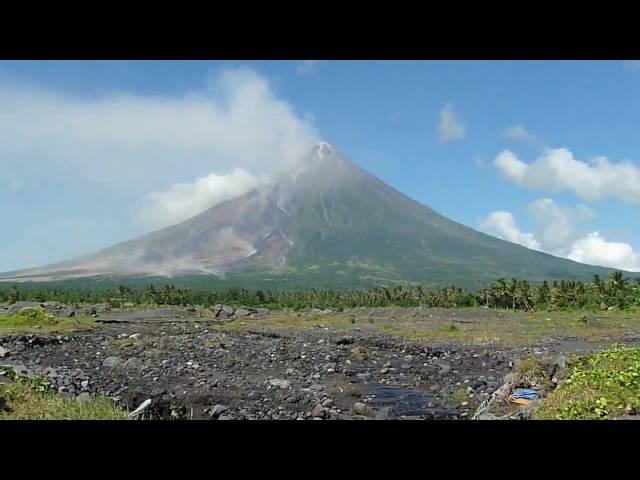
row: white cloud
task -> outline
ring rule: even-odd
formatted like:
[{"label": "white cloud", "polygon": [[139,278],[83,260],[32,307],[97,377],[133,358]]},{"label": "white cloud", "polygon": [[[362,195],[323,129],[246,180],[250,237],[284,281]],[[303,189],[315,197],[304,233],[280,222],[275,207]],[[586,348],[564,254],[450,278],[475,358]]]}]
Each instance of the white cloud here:
[{"label": "white cloud", "polygon": [[517,158],[515,154],[507,150],[503,151],[495,158],[494,163],[503,176],[516,184],[535,190],[547,190],[555,192],[566,191],[572,191],[581,198],[592,201],[607,198],[616,198],[629,203],[640,203],[640,167],[629,161],[613,163],[604,157],[598,157],[588,162],[581,161],[574,158],[572,152],[567,149],[546,149],[533,163],[528,164]]},{"label": "white cloud", "polygon": [[545,198],[532,202],[528,207],[528,211],[534,218],[536,222],[536,228],[534,232],[534,236],[540,243],[543,249],[548,252],[560,256],[566,256],[571,246],[577,235],[575,229],[574,222],[579,222],[591,219],[596,216],[595,212],[583,205],[579,205],[572,209],[560,207],[551,198]]},{"label": "white cloud", "polygon": [[[43,180],[55,179],[61,185],[71,187],[78,182],[101,182],[103,186],[142,196],[151,191],[161,191],[182,207],[164,207],[152,201],[159,209],[156,217],[167,213],[167,208],[175,208],[180,212],[192,211],[219,198],[212,193],[206,194],[206,179],[218,178],[215,174],[239,168],[260,179],[277,169],[289,166],[303,157],[312,147],[318,136],[308,117],[301,118],[288,102],[278,99],[267,80],[247,68],[226,71],[208,80],[201,89],[176,96],[163,96],[120,92],[93,97],[80,97],[0,78],[0,170],[39,176]],[[190,189],[197,191],[190,207],[187,196],[177,201],[178,193]],[[233,178],[246,186],[246,179]],[[160,198],[157,194],[150,194],[149,199]],[[193,181],[190,187],[182,185]]]},{"label": "white cloud", "polygon": [[318,69],[319,64],[319,60],[305,60],[296,67],[296,71],[299,76],[304,76],[316,73]]},{"label": "white cloud", "polygon": [[310,149],[317,136],[312,126],[298,117],[288,103],[276,98],[267,81],[248,68],[224,72],[211,80],[203,90],[176,97],[167,97],[116,93],[93,99],[83,99],[32,87],[0,83],[0,157],[3,163],[18,165],[22,161],[68,167],[74,174],[135,183],[152,178],[151,184],[167,175],[162,169],[173,167],[177,164],[203,166],[216,170],[236,167],[270,171],[273,164],[296,160]]},{"label": "white cloud", "polygon": [[513,216],[509,211],[494,211],[487,216],[480,224],[480,229],[499,238],[513,243],[517,243],[531,249],[540,250],[540,244],[531,233],[525,233],[521,232],[517,225]]},{"label": "white cloud", "polygon": [[633,271],[640,271],[640,254],[633,251],[633,249],[628,243],[614,242],[609,242],[596,231],[588,234],[578,240],[574,243],[570,252],[568,258],[578,262],[609,267]]},{"label": "white cloud", "polygon": [[529,204],[528,211],[536,221],[536,227],[533,233],[522,232],[511,213],[506,211],[494,211],[479,223],[479,228],[484,232],[526,247],[583,263],[632,271],[640,271],[640,254],[634,251],[632,246],[626,243],[608,241],[599,232],[579,233],[576,229],[575,223],[593,218],[596,213],[581,204],[572,209],[562,208],[547,197]]},{"label": "white cloud", "polygon": [[465,126],[456,118],[456,114],[452,105],[446,105],[440,112],[439,119],[439,139],[441,143],[446,143],[463,140],[465,136]]},{"label": "white cloud", "polygon": [[212,174],[198,179],[191,183],[174,184],[169,190],[162,192],[153,192],[147,195],[145,204],[138,214],[141,223],[150,228],[158,228],[181,222],[221,202],[242,194],[256,187],[259,183],[257,179],[242,169],[236,169],[227,175],[220,175]]},{"label": "white cloud", "polygon": [[537,148],[544,148],[544,142],[540,139],[526,130],[521,124],[516,126],[508,127],[502,132],[502,136],[507,139],[521,142],[529,144]]}]

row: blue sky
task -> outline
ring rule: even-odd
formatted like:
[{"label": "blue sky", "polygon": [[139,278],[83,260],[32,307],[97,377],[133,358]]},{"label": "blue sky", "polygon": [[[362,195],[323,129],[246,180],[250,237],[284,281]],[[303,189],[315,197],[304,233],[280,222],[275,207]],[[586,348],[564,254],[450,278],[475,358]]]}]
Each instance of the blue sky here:
[{"label": "blue sky", "polygon": [[0,271],[31,267],[86,254],[174,222],[258,184],[274,169],[285,166],[317,139],[324,140],[386,182],[458,222],[527,246],[589,263],[640,270],[640,227],[635,215],[640,204],[640,143],[636,140],[640,118],[640,66],[634,62],[604,61],[438,61],[138,62],[85,62],[0,62],[0,211],[4,232],[0,254]]}]

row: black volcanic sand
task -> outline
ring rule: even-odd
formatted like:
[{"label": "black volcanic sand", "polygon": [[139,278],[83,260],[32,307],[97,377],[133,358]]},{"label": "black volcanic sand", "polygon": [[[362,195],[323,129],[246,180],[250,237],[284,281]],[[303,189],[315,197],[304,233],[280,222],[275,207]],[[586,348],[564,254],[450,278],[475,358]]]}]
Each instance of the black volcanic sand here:
[{"label": "black volcanic sand", "polygon": [[0,337],[0,343],[9,353],[0,363],[23,366],[28,374],[47,378],[52,390],[64,395],[76,396],[84,392],[112,397],[132,410],[146,399],[153,400],[148,415],[153,418],[234,419],[365,419],[369,418],[424,419],[464,419],[472,416],[479,403],[500,386],[513,361],[530,356],[557,352],[562,346],[509,348],[439,344],[427,340],[407,342],[390,336],[355,328],[348,332],[322,328],[302,330],[283,329],[276,332],[221,331],[214,321],[193,318],[172,309],[112,314],[100,317],[98,328],[68,336],[55,335],[8,335]]}]

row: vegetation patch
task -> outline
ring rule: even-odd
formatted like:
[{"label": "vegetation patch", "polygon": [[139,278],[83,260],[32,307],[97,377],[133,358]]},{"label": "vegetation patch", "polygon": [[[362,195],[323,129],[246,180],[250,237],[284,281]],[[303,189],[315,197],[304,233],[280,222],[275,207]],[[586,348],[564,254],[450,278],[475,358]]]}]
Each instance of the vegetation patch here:
[{"label": "vegetation patch", "polygon": [[515,369],[515,381],[517,386],[528,388],[543,385],[547,380],[547,374],[543,368],[540,360],[536,358],[530,358],[520,362]]},{"label": "vegetation patch", "polygon": [[127,411],[121,408],[113,401],[106,397],[94,397],[88,402],[81,402],[74,398],[65,398],[59,395],[47,392],[47,383],[41,379],[35,380],[29,380],[17,377],[11,369],[3,369],[1,373],[12,379],[12,383],[6,384],[0,384],[0,420],[126,420],[128,416]]},{"label": "vegetation patch", "polygon": [[78,330],[95,328],[95,324],[90,316],[78,316],[69,318],[65,317],[57,317],[48,313],[42,307],[24,307],[16,315],[0,315],[0,332],[5,333],[27,333],[31,332],[44,333],[69,333]]},{"label": "vegetation patch", "polygon": [[127,347],[135,345],[137,342],[135,339],[131,338],[119,338],[112,340],[112,343],[117,346],[122,347]]},{"label": "vegetation patch", "polygon": [[466,401],[470,400],[469,399],[468,395],[464,389],[460,389],[455,391],[451,394],[451,399],[459,403]]},{"label": "vegetation patch", "polygon": [[559,386],[542,402],[536,413],[536,419],[580,420],[585,419],[611,419],[628,414],[635,414],[640,411],[640,348],[616,346],[608,350],[594,354],[577,357],[571,373],[566,383]]}]

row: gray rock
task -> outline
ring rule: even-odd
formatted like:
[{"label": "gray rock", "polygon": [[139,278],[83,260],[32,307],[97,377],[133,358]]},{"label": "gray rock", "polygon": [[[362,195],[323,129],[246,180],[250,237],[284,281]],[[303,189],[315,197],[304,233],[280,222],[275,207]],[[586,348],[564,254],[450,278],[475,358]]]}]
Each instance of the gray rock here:
[{"label": "gray rock", "polygon": [[496,420],[497,417],[494,415],[488,412],[484,412],[475,417],[476,420]]},{"label": "gray rock", "polygon": [[156,387],[151,391],[150,396],[156,398],[154,397],[159,397],[164,394],[166,393],[166,389],[161,387]]},{"label": "gray rock", "polygon": [[312,411],[311,414],[313,418],[325,418],[327,414],[326,410],[321,404],[317,404]]},{"label": "gray rock", "polygon": [[312,384],[309,388],[309,390],[319,392],[323,390],[324,390],[325,387],[323,385],[319,384]]},{"label": "gray rock", "polygon": [[125,362],[122,358],[115,356],[111,356],[106,358],[103,362],[103,366],[111,368],[119,366],[125,363]]},{"label": "gray rock", "polygon": [[43,303],[39,302],[23,301],[19,301],[9,306],[7,312],[10,315],[14,315],[18,313],[20,309],[28,307],[40,307],[44,308],[45,306]]},{"label": "gray rock", "polygon": [[220,306],[216,306],[215,313],[216,318],[220,317],[223,318],[228,318],[232,316],[234,312],[234,310],[232,307],[224,305],[218,305]]},{"label": "gray rock", "polygon": [[368,416],[373,416],[373,410],[369,406],[364,403],[360,402],[355,402],[352,408],[353,413],[357,415]]},{"label": "gray rock", "polygon": [[251,313],[249,310],[242,308],[235,310],[234,315],[237,317],[245,317],[250,315]]},{"label": "gray rock", "polygon": [[97,310],[95,306],[85,306],[87,307],[83,307],[78,311],[82,314],[91,315],[97,314]]},{"label": "gray rock", "polygon": [[8,356],[10,352],[6,349],[0,346],[0,358],[4,358]]},{"label": "gray rock", "polygon": [[282,379],[273,379],[269,380],[269,385],[283,389],[286,389],[290,387],[290,381]]},{"label": "gray rock", "polygon": [[72,308],[66,308],[60,312],[60,315],[66,317],[74,317],[76,314],[75,310]]},{"label": "gray rock", "polygon": [[209,414],[211,418],[218,418],[220,415],[228,410],[228,407],[224,405],[218,404],[216,405],[210,409]]},{"label": "gray rock", "polygon": [[227,414],[223,414],[218,417],[218,420],[235,420],[235,418],[233,415]]},{"label": "gray rock", "polygon": [[439,362],[435,364],[440,367],[439,375],[446,375],[450,373],[451,371],[451,366],[448,364],[443,362]]},{"label": "gray rock", "polygon": [[83,380],[81,383],[81,388],[84,390],[88,389],[89,383],[89,381],[87,380]]},{"label": "gray rock", "polygon": [[375,416],[375,420],[389,420],[393,419],[394,415],[393,409],[390,407],[383,407],[377,411]]},{"label": "gray rock", "polygon": [[88,392],[84,392],[82,393],[76,397],[76,400],[80,403],[84,403],[84,404],[92,402],[92,398],[90,394]]},{"label": "gray rock", "polygon": [[44,304],[44,308],[47,313],[57,314],[58,313],[63,309],[63,305],[60,304],[56,302],[49,303],[51,302],[47,302]]},{"label": "gray rock", "polygon": [[124,368],[130,369],[134,369],[139,368],[142,364],[142,360],[138,359],[139,358],[132,357],[127,360],[124,364]]}]

